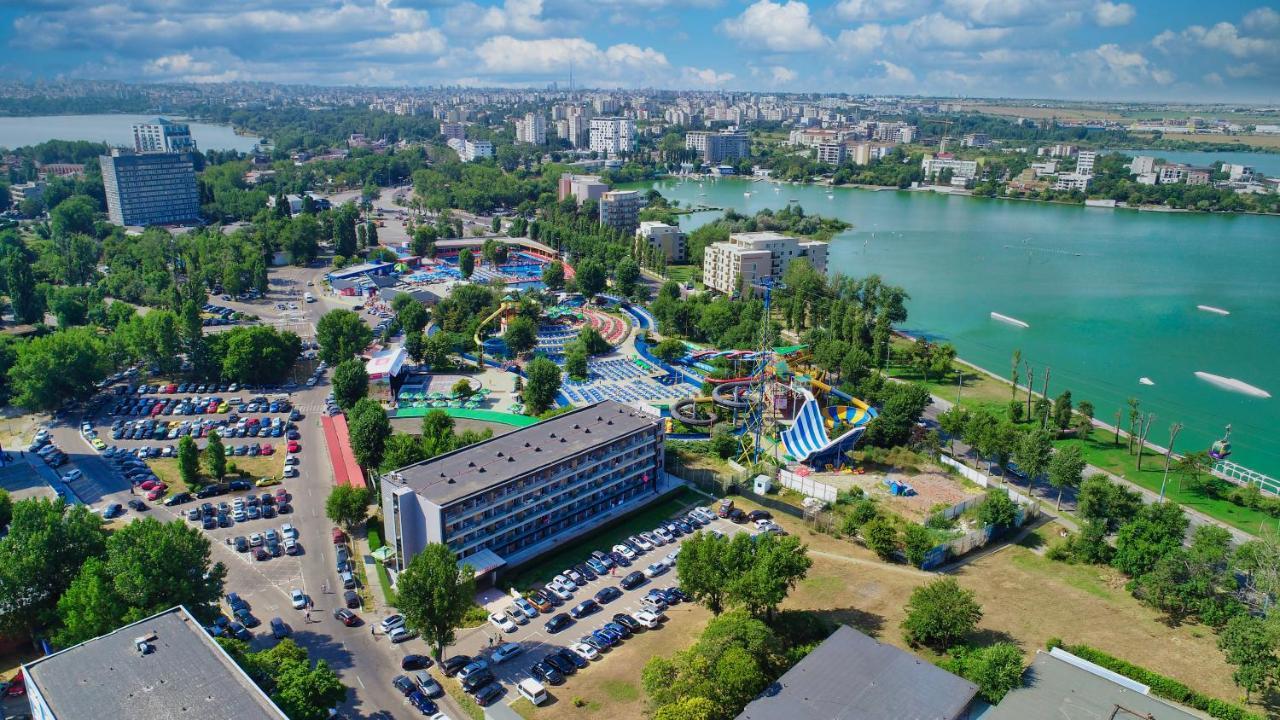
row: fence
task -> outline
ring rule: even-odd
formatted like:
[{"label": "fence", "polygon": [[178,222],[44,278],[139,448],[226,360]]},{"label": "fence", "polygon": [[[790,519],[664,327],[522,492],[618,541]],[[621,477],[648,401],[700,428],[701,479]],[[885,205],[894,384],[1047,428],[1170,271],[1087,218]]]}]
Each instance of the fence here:
[{"label": "fence", "polygon": [[1001,486],[990,476],[970,467],[942,452],[939,457],[942,463],[955,469],[965,478],[983,487],[998,486],[1005,490],[1013,501],[1020,505],[1038,506],[1036,500],[1018,491],[1006,486]]},{"label": "fence", "polygon": [[813,497],[833,504],[837,497],[837,489],[830,485],[815,480],[807,476],[801,476],[787,470],[780,470],[778,476],[779,481],[782,486],[800,493],[808,497]]}]

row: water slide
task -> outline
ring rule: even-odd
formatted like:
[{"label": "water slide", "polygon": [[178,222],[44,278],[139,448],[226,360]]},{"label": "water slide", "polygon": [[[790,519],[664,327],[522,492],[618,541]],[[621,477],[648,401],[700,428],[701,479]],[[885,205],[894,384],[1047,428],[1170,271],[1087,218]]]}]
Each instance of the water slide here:
[{"label": "water slide", "polygon": [[482,339],[481,335],[484,327],[497,318],[504,312],[509,309],[518,306],[514,303],[502,302],[497,310],[487,317],[478,325],[474,338],[475,345],[482,348]]},{"label": "water slide", "polygon": [[[833,460],[842,453],[852,448],[866,428],[867,423],[876,416],[876,411],[860,401],[850,398],[851,406],[837,406],[822,408],[809,390],[796,388],[804,400],[793,424],[790,428],[782,432],[782,440],[787,453],[801,462],[812,463],[824,460]],[[828,436],[827,427],[835,427],[837,423],[851,426],[842,434],[833,439]]]}]

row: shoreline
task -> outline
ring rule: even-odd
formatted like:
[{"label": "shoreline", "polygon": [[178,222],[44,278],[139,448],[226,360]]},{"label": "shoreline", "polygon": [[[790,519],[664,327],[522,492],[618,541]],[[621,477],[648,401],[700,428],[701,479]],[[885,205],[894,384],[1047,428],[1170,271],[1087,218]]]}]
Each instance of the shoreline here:
[{"label": "shoreline", "polygon": [[1267,217],[1280,217],[1280,212],[1271,213],[1248,210],[1226,211],[1199,210],[1188,208],[1177,208],[1161,205],[1152,205],[1104,207],[1091,207],[1084,202],[1079,203],[1060,200],[1046,200],[1028,197],[995,196],[977,195],[970,189],[933,189],[940,186],[923,186],[912,188],[902,188],[894,186],[879,186],[854,183],[835,185],[828,180],[816,181],[800,181],[750,177],[745,175],[723,177],[698,174],[667,174],[657,176],[652,182],[667,179],[703,181],[710,178],[714,182],[722,180],[739,180],[756,183],[760,182],[782,186],[791,185],[824,189],[829,192],[835,189],[848,189],[875,192],[894,191],[908,193],[930,193],[949,196],[959,196],[985,200],[1004,200],[1067,206],[1091,209],[1125,210],[1139,212],[1154,212],[1175,214],[1220,215],[1226,216],[1247,215]]}]

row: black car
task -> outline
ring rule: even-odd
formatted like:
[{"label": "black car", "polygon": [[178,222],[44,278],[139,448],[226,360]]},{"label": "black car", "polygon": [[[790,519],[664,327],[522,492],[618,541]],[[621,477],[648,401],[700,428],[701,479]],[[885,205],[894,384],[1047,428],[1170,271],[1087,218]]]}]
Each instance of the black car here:
[{"label": "black car", "polygon": [[619,567],[629,567],[632,562],[620,553],[615,551],[610,553],[609,557],[613,560],[614,564]]},{"label": "black car", "polygon": [[600,610],[600,605],[594,600],[589,599],[581,602],[570,610],[570,614],[573,618],[578,619],[588,616]]},{"label": "black car", "polygon": [[495,702],[503,695],[504,691],[500,683],[495,681],[478,688],[474,692],[474,697],[476,702],[482,706],[486,706]]},{"label": "black car", "polygon": [[695,530],[689,523],[684,520],[677,520],[673,523],[685,534],[690,534]]},{"label": "black car", "polygon": [[545,625],[547,632],[554,634],[564,629],[573,623],[573,619],[568,615],[564,613],[558,613],[551,618]]},{"label": "black car", "polygon": [[571,675],[575,673],[578,668],[572,662],[559,655],[558,651],[553,651],[543,658],[543,662],[550,665],[560,673],[565,676]]},{"label": "black car", "polygon": [[247,552],[249,548],[248,540],[243,536],[238,536],[234,538],[234,545],[237,552]]},{"label": "black car", "polygon": [[252,484],[246,480],[232,480],[229,484],[229,489],[233,491],[243,491],[252,489]]},{"label": "black car", "polygon": [[400,691],[406,697],[417,690],[416,684],[408,677],[404,675],[396,675],[392,681],[393,687]]},{"label": "black car", "polygon": [[761,519],[772,519],[772,516],[770,512],[765,510],[754,510],[747,514],[747,518],[751,523]]},{"label": "black car", "polygon": [[608,586],[598,591],[594,596],[595,602],[601,605],[608,603],[622,595],[622,591],[613,586]]},{"label": "black car", "polygon": [[646,579],[642,571],[633,571],[623,578],[620,583],[621,587],[626,590],[631,590],[643,584],[646,580]]},{"label": "black car", "polygon": [[739,524],[746,522],[747,518],[747,514],[739,508],[731,508],[727,514],[727,518],[733,522]]},{"label": "black car", "polygon": [[674,595],[679,601],[690,601],[690,596],[679,588],[675,587],[670,588],[667,588],[666,592],[670,595]]},{"label": "black car", "polygon": [[659,592],[668,605],[675,605],[683,600],[682,593],[678,593],[672,588],[667,588],[665,589],[658,589]]},{"label": "black car", "polygon": [[446,659],[441,664],[441,668],[446,677],[452,677],[473,660],[469,655],[457,655]]},{"label": "black car", "polygon": [[139,512],[146,511],[149,507],[140,499],[134,498],[136,499],[129,500],[127,504],[129,508]]},{"label": "black car", "polygon": [[577,669],[583,669],[589,666],[590,662],[585,658],[565,648],[560,648],[554,654],[563,660],[568,661],[571,665]]},{"label": "black car", "polygon": [[545,660],[534,663],[529,670],[534,676],[549,684],[554,685],[562,684],[565,680],[564,675],[549,663]]},{"label": "black car", "polygon": [[171,495],[162,502],[166,506],[173,506],[189,502],[192,498],[191,494],[187,492],[182,492]]},{"label": "black car", "polygon": [[577,572],[585,578],[588,582],[597,579],[597,574],[590,568],[584,564],[578,564],[572,567]]},{"label": "black car", "polygon": [[611,618],[614,622],[624,627],[633,633],[641,631],[643,627],[640,623],[631,616],[625,613],[617,613]]},{"label": "black car", "polygon": [[422,655],[412,654],[404,656],[401,661],[401,666],[403,670],[418,670],[430,667],[433,663],[430,657]]},{"label": "black car", "polygon": [[360,595],[353,590],[348,590],[344,592],[344,601],[347,608],[352,609],[359,608],[361,605]]},{"label": "black car", "polygon": [[279,617],[271,618],[270,625],[273,637],[277,639],[281,639],[288,636],[291,632],[289,626]]},{"label": "black car", "polygon": [[465,692],[471,693],[489,683],[495,679],[495,677],[491,670],[486,668],[473,673],[467,676],[462,682],[462,686]]},{"label": "black car", "polygon": [[218,526],[218,522],[214,517],[210,516],[205,516],[202,523],[203,529],[209,530],[214,529]]}]

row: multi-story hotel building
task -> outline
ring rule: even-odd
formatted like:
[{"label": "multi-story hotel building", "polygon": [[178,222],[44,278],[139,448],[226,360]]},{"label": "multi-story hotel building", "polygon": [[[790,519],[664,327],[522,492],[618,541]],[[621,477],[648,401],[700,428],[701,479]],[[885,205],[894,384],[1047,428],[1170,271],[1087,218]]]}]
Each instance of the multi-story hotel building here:
[{"label": "multi-story hotel building", "polygon": [[114,224],[125,226],[143,226],[188,223],[199,219],[200,205],[192,154],[188,152],[174,153],[133,153],[127,150],[113,149],[111,155],[100,156],[100,161],[109,219]]},{"label": "multi-story hotel building", "polygon": [[805,258],[817,272],[826,275],[828,243],[820,241],[806,241],[773,232],[732,233],[729,241],[709,244],[704,250],[703,281],[708,288],[732,296],[740,294],[750,295],[754,286],[767,279],[779,281],[792,261],[799,258]]},{"label": "multi-story hotel building", "polygon": [[613,401],[604,401],[381,476],[381,500],[386,534],[401,570],[430,543],[443,543],[481,576],[503,567],[519,565],[654,500],[665,487],[663,424],[661,418]]}]

